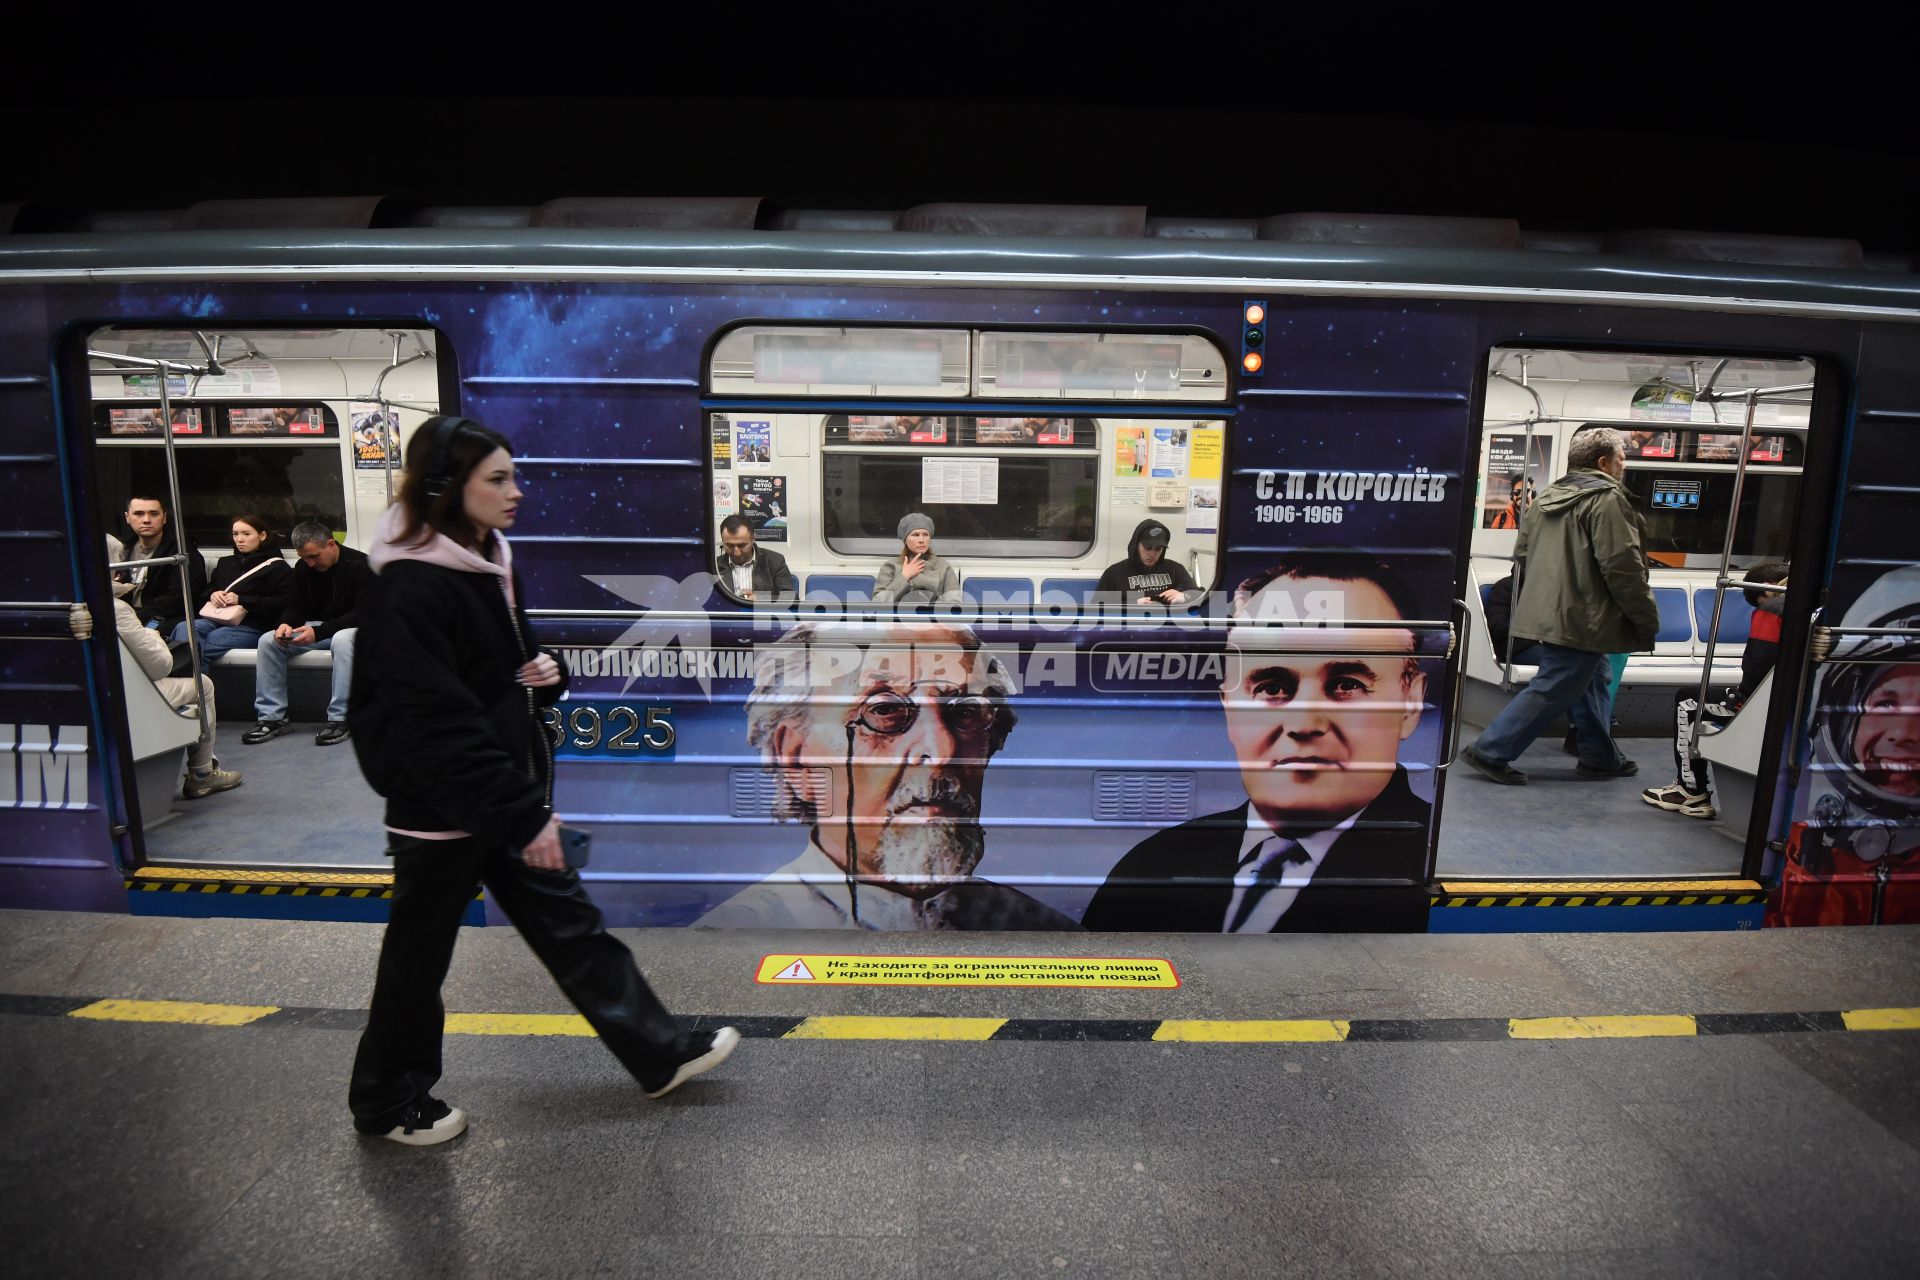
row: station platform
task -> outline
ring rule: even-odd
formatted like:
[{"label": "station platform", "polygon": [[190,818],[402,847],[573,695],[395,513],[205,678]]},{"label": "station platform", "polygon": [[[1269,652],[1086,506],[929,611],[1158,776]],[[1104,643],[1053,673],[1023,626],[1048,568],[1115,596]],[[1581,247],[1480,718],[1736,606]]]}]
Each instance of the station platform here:
[{"label": "station platform", "polygon": [[[378,924],[0,912],[0,1067],[7,1079],[0,1226],[18,1274],[867,1277],[1398,1275],[1909,1275],[1920,1240],[1908,1193],[1920,1180],[1920,928],[1470,936],[914,935],[620,931],[663,999],[685,1018],[739,1025],[747,1039],[727,1065],[652,1103],[581,1026],[510,928],[465,929],[447,986],[446,1097],[471,1115],[471,1130],[447,1146],[415,1150],[354,1135],[344,1108],[345,1083],[381,936]],[[830,978],[926,978],[931,985],[867,985]]]}]

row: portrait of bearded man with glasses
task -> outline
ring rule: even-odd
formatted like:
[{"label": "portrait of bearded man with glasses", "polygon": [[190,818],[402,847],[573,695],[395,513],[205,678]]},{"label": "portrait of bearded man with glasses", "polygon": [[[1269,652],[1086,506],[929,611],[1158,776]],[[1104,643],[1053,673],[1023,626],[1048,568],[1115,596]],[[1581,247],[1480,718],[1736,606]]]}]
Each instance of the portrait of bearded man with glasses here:
[{"label": "portrait of bearded man with glasses", "polygon": [[826,625],[807,623],[757,651],[755,686],[747,701],[748,739],[777,773],[775,817],[807,824],[809,837],[799,856],[695,921],[702,927],[924,929],[1078,929],[1074,919],[1017,890],[973,876],[986,850],[981,815],[986,769],[1014,728],[1013,679],[965,627],[932,624]]}]

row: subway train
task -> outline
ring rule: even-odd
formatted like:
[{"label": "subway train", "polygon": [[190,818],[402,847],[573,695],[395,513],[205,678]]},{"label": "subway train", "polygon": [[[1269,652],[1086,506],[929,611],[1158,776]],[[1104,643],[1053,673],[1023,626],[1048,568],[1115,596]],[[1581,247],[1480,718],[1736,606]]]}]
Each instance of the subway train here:
[{"label": "subway train", "polygon": [[[5,475],[0,906],[270,915],[381,910],[385,861],[380,805],[337,732],[242,740],[257,719],[317,730],[333,718],[334,650],[263,656],[276,619],[251,613],[215,655],[177,644],[176,671],[204,662],[214,697],[169,701],[119,635],[117,595],[173,592],[183,622],[247,516],[291,564],[296,525],[365,551],[423,423],[457,414],[507,435],[525,495],[510,544],[541,639],[570,677],[544,726],[557,758],[555,808],[595,835],[587,877],[614,924],[717,927],[1010,928],[1221,932],[1719,928],[1920,920],[1920,449],[1920,276],[1846,242],[1661,231],[1539,236],[1501,219],[1292,214],[1261,220],[1151,218],[1144,209],[938,205],[891,213],[759,209],[755,201],[565,200],[530,209],[408,208],[319,200],[218,203],[0,238],[0,475]],[[1651,651],[1623,655],[1612,715],[1637,777],[1583,777],[1554,729],[1523,758],[1529,785],[1499,788],[1458,763],[1460,750],[1535,673],[1498,616],[1526,581],[1515,549],[1528,505],[1565,470],[1576,431],[1618,429],[1661,627]],[[1677,777],[1679,741],[1712,771],[1710,798],[1682,810],[1643,797]],[[204,796],[183,785],[186,757],[203,738],[242,785]],[[286,704],[262,699],[264,658],[286,669]],[[731,572],[741,547],[790,579]]]}]

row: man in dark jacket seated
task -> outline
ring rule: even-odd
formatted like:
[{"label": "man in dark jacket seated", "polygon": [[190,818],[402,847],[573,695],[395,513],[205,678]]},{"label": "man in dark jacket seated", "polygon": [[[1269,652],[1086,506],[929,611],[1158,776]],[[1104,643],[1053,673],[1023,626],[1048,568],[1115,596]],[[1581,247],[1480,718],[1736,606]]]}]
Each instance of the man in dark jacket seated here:
[{"label": "man in dark jacket seated", "polygon": [[170,564],[134,570],[114,571],[117,581],[130,583],[133,589],[124,596],[142,623],[167,636],[206,601],[209,592],[204,562],[169,526],[169,515],[162,497],[130,497],[124,516],[134,536],[123,552],[129,560],[164,559],[175,555],[186,546],[190,598],[183,597],[178,566]]},{"label": "man in dark jacket seated", "polygon": [[[1381,562],[1351,552],[1294,554],[1237,588],[1222,705],[1249,802],[1152,835],[1118,862],[1082,917],[1087,929],[1202,932],[1417,931],[1424,927],[1427,904],[1424,880],[1431,805],[1413,792],[1397,749],[1420,725],[1427,689],[1409,630],[1338,627],[1341,621],[1405,619],[1408,595],[1395,575]],[[1260,618],[1325,617],[1332,626],[1308,630],[1254,626]]]},{"label": "man in dark jacket seated", "polygon": [[256,663],[256,726],[241,737],[244,744],[259,745],[292,730],[287,718],[288,662],[297,654],[318,649],[332,654],[331,694],[326,723],[314,738],[318,745],[333,745],[350,737],[347,714],[356,630],[375,577],[365,553],[340,545],[325,526],[311,521],[296,525],[289,537],[300,560],[291,573],[280,625],[259,639]]},{"label": "man in dark jacket seated", "polygon": [[752,524],[738,513],[727,516],[721,525],[721,541],[724,551],[715,561],[715,574],[722,591],[737,599],[759,605],[782,605],[791,603],[797,595],[794,578],[783,557],[777,553],[758,547]]}]

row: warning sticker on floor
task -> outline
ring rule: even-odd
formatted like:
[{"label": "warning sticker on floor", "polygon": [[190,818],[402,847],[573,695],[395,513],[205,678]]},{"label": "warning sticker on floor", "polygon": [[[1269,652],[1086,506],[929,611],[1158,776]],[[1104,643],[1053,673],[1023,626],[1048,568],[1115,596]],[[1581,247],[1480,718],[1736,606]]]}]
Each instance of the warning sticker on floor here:
[{"label": "warning sticker on floor", "polygon": [[1087,987],[1178,988],[1181,982],[1170,961],[1162,958],[1095,957],[1002,957],[794,954],[768,954],[760,964],[755,981],[765,984],[862,985],[900,985],[974,987]]}]

